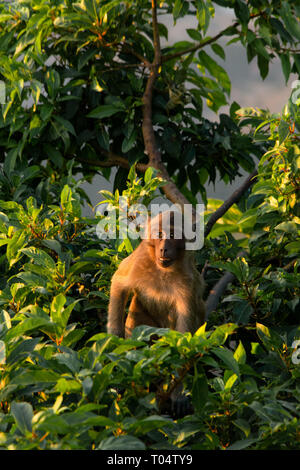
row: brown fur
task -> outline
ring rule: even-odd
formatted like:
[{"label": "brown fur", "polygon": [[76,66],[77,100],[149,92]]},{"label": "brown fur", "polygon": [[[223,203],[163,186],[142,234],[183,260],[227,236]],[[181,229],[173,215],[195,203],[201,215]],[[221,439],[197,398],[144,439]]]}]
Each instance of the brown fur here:
[{"label": "brown fur", "polygon": [[[169,226],[171,236],[161,232],[161,225],[162,215],[158,217],[160,237],[154,239],[151,229],[147,239],[143,240],[136,250],[122,261],[118,269],[112,278],[107,328],[107,332],[123,337],[129,337],[136,326],[145,325],[175,329],[176,331],[194,333],[204,321],[205,315],[205,309],[202,297],[204,285],[203,280],[194,263],[193,253],[185,251],[184,238],[177,239],[172,236],[173,226],[172,217]],[[131,292],[133,295],[125,322],[125,307]]]}]

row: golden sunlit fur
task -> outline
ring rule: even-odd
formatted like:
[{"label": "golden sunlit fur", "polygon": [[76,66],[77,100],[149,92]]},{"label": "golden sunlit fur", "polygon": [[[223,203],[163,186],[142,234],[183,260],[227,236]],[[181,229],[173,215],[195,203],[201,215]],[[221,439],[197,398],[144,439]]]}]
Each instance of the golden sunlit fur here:
[{"label": "golden sunlit fur", "polygon": [[[174,238],[172,216],[170,220],[167,233],[162,231],[161,224],[165,213],[158,215],[159,238],[150,237],[142,241],[132,254],[122,261],[118,269],[112,278],[107,328],[107,332],[123,337],[129,337],[136,326],[145,325],[174,329],[181,332],[189,332],[194,333],[204,321],[205,315],[204,303],[202,299],[204,284],[202,277],[196,268],[193,258],[193,253],[185,251],[185,243],[183,238],[179,239]],[[130,294],[133,294],[127,317],[125,322],[125,308]]]}]

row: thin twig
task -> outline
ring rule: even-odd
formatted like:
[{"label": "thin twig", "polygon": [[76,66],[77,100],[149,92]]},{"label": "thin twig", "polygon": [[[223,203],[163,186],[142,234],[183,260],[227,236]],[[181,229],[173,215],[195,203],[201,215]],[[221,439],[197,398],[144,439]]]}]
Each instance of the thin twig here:
[{"label": "thin twig", "polygon": [[[239,25],[239,21],[237,21],[231,25],[228,26],[224,29],[214,36],[210,38],[208,38],[182,51],[175,52],[175,53],[162,56],[162,63],[178,58],[182,56],[196,51],[216,41],[226,33],[226,32],[229,28],[233,28]],[[262,15],[263,13],[264,12],[259,12],[259,13],[251,15],[250,19],[253,19]]]},{"label": "thin twig", "polygon": [[240,22],[236,22],[232,25],[227,27],[221,31],[216,35],[214,37],[208,38],[182,51],[179,51],[172,54],[164,55],[162,58],[162,62],[164,63],[171,60],[175,59],[187,54],[194,52],[216,41],[221,37],[223,36],[226,31],[230,27],[236,27],[239,23]]}]

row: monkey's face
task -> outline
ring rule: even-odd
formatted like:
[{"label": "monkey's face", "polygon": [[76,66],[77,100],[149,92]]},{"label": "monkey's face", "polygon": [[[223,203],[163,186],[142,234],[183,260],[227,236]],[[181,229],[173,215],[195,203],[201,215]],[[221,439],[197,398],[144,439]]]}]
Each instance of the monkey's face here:
[{"label": "monkey's face", "polygon": [[164,235],[162,234],[162,238],[156,239],[154,240],[155,252],[155,256],[156,262],[158,266],[163,268],[167,268],[174,264],[174,262],[182,258],[185,246],[185,243],[183,239],[165,238],[163,237]]},{"label": "monkey's face", "polygon": [[172,212],[168,214],[168,219],[165,214],[166,213],[160,214],[158,218],[154,219],[154,223],[151,222],[151,231],[149,243],[154,249],[155,263],[161,268],[168,268],[173,265],[176,261],[181,259],[185,250],[185,241],[182,228],[182,223],[175,223],[174,215]]}]

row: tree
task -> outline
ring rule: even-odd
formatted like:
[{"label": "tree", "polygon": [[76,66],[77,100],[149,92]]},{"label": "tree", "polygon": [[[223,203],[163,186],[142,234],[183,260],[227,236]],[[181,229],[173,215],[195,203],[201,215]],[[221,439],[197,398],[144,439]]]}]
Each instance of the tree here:
[{"label": "tree", "polygon": [[[239,0],[198,1],[170,0],[163,2],[143,0],[136,1],[62,0],[26,0],[0,4],[1,15],[0,74],[6,86],[7,100],[3,106],[0,127],[1,160],[4,164],[1,180],[2,198],[9,194],[15,201],[33,193],[41,200],[50,202],[56,192],[56,182],[69,171],[69,160],[73,161],[73,172],[81,172],[88,181],[97,171],[109,178],[111,166],[118,167],[114,188],[123,188],[130,167],[134,162],[138,171],[143,173],[150,166],[156,168],[167,182],[162,188],[166,196],[173,202],[195,202],[198,192],[206,200],[204,184],[208,179],[215,182],[217,171],[225,182],[232,181],[242,167],[249,172],[255,171],[254,155],[259,158],[263,152],[260,144],[244,135],[235,115],[238,104],[232,103],[229,116],[221,113],[219,123],[210,122],[202,117],[202,102],[205,98],[208,104],[215,112],[230,99],[230,78],[218,61],[225,59],[225,52],[217,40],[226,36],[230,42],[240,42],[245,48],[249,62],[256,57],[262,79],[267,76],[269,62],[276,56],[280,57],[286,81],[291,72],[300,72],[297,45],[300,39],[300,29],[295,16],[299,15],[299,7],[291,1],[252,0],[246,3]],[[168,37],[168,31],[162,20],[165,14],[172,15],[174,22],[187,15],[195,15],[198,20],[197,28],[187,30],[192,42],[181,41],[163,49],[160,39]],[[214,4],[233,9],[236,19],[212,38],[207,36],[208,26],[214,15]],[[24,188],[24,178],[31,186]]]}]

